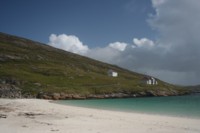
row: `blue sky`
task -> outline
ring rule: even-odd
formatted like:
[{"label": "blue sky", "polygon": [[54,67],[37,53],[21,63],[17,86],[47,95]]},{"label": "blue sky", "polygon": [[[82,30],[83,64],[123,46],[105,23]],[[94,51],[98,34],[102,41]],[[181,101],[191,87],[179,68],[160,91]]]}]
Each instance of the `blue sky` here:
[{"label": "blue sky", "polygon": [[48,45],[68,51],[122,67],[134,71],[150,75],[170,83],[182,85],[193,85],[200,84],[200,13],[200,0],[0,0],[0,31],[3,32],[27,38],[44,43]]},{"label": "blue sky", "polygon": [[3,32],[16,35],[25,37],[42,42],[47,43],[49,35],[53,33],[56,34],[62,34],[75,35],[79,37],[83,42],[91,47],[104,46],[111,42],[117,41],[121,41],[129,43],[132,42],[132,38],[136,37],[140,38],[144,36],[152,39],[156,36],[146,21],[149,15],[155,13],[150,0],[1,0],[0,9],[1,22],[0,27],[0,31]]}]

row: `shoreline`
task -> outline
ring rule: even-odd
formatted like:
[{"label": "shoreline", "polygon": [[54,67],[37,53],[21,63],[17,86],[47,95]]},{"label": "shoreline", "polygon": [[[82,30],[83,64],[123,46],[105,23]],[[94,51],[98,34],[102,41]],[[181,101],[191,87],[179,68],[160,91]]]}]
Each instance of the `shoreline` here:
[{"label": "shoreline", "polygon": [[[165,116],[178,117],[185,118],[200,119],[200,114],[199,108],[197,108],[199,104],[195,106],[191,106],[192,102],[199,100],[200,96],[199,94],[197,95],[199,98],[194,101],[194,97],[192,97],[192,101],[190,96],[195,96],[193,95],[176,96],[164,97],[149,97],[129,98],[108,99],[96,99],[76,100],[59,100],[51,101],[54,103],[63,105],[68,106],[80,107],[85,108],[96,109],[100,109],[110,111],[120,112],[131,113],[147,114],[152,115]],[[162,103],[167,101],[167,103],[163,104]],[[158,101],[163,101],[159,103],[158,102]],[[134,100],[132,101],[130,103],[130,100]],[[154,102],[149,102],[149,101],[153,101]],[[187,105],[184,103],[187,102]]]},{"label": "shoreline", "polygon": [[199,115],[198,117],[196,116],[192,116],[178,115],[178,116],[175,114],[163,114],[165,113],[161,114],[161,113],[159,114],[155,112],[154,113],[150,112],[152,113],[146,112],[137,111],[123,110],[118,110],[114,109],[102,108],[89,107],[74,105],[69,105],[56,102],[53,101],[55,100],[50,100],[49,102],[54,104],[58,104],[60,105],[74,107],[86,109],[97,110],[101,110],[111,112],[117,112],[115,113],[120,112],[118,113],[122,112],[121,113],[139,114],[150,115],[155,116],[159,116],[163,117],[161,116],[170,117],[180,118],[191,119],[195,119],[200,120],[200,119]]},{"label": "shoreline", "polygon": [[48,100],[34,99],[0,99],[0,129],[5,133],[50,133],[54,132],[61,133],[69,132],[74,133],[106,133],[104,132],[113,133],[130,133],[135,132],[144,133],[148,132],[149,133],[180,133],[199,133],[200,129],[199,125],[200,123],[200,119],[159,115],[148,114],[128,112],[114,111],[98,109],[79,107],[59,104]]},{"label": "shoreline", "polygon": [[145,91],[134,93],[119,93],[101,94],[93,94],[87,95],[75,94],[57,93],[39,93],[36,97],[36,98],[50,100],[81,100],[98,99],[111,99],[128,98],[132,98],[149,97],[154,97],[171,96],[179,96],[188,95],[191,93],[187,92],[172,92],[160,91],[156,92],[149,90],[150,91]]}]

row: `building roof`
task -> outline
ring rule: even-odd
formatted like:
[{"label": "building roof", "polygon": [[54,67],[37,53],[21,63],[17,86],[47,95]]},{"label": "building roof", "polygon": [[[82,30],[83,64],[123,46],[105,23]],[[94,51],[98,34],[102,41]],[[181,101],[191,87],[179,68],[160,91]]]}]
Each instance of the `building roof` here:
[{"label": "building roof", "polygon": [[146,76],[142,78],[144,79],[142,80],[147,80],[156,79],[154,77]]}]

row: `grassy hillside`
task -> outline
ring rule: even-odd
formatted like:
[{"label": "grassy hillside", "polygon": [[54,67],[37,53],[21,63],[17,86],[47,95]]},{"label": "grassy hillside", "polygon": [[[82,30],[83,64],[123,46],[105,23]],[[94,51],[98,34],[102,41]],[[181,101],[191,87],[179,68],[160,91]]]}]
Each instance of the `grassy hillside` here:
[{"label": "grassy hillside", "polygon": [[[79,94],[83,95],[94,94],[122,93],[136,93],[149,90],[154,91],[177,91],[181,90],[179,87],[168,84],[158,80],[158,85],[154,86],[144,84],[141,81],[144,76],[140,74],[126,70],[116,66],[104,63],[68,52],[62,50],[56,49],[47,45],[36,42],[30,40],[9,35],[0,33],[0,78],[2,82],[8,80],[17,86],[22,89],[22,93],[30,93],[35,95],[40,92],[62,92],[70,94]],[[107,72],[110,68],[118,72],[119,76],[115,78],[107,76]]]}]

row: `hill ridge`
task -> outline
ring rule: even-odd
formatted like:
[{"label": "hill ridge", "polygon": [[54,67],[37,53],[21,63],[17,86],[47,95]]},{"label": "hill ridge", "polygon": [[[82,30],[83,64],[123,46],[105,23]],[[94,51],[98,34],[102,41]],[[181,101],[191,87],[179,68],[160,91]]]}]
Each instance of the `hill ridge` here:
[{"label": "hill ridge", "polygon": [[[0,33],[0,80],[1,90],[6,90],[5,87],[9,88],[6,93],[10,93],[13,88],[11,87],[17,88],[18,95],[25,97],[35,97],[37,96],[41,98],[45,95],[50,99],[53,98],[52,94],[60,95],[61,93],[66,95],[61,98],[66,97],[68,95],[79,95],[75,97],[94,97],[94,95],[100,97],[118,97],[125,96],[123,97],[148,96],[175,95],[186,93],[180,87],[169,84],[162,81],[158,80],[158,85],[147,85],[141,82],[144,76],[146,76],[117,66],[102,62],[82,56],[49,46],[45,44],[28,39],[2,33]],[[115,78],[108,76],[107,71],[112,68],[114,71],[118,72],[119,76]],[[2,95],[1,97],[6,95]]]}]

